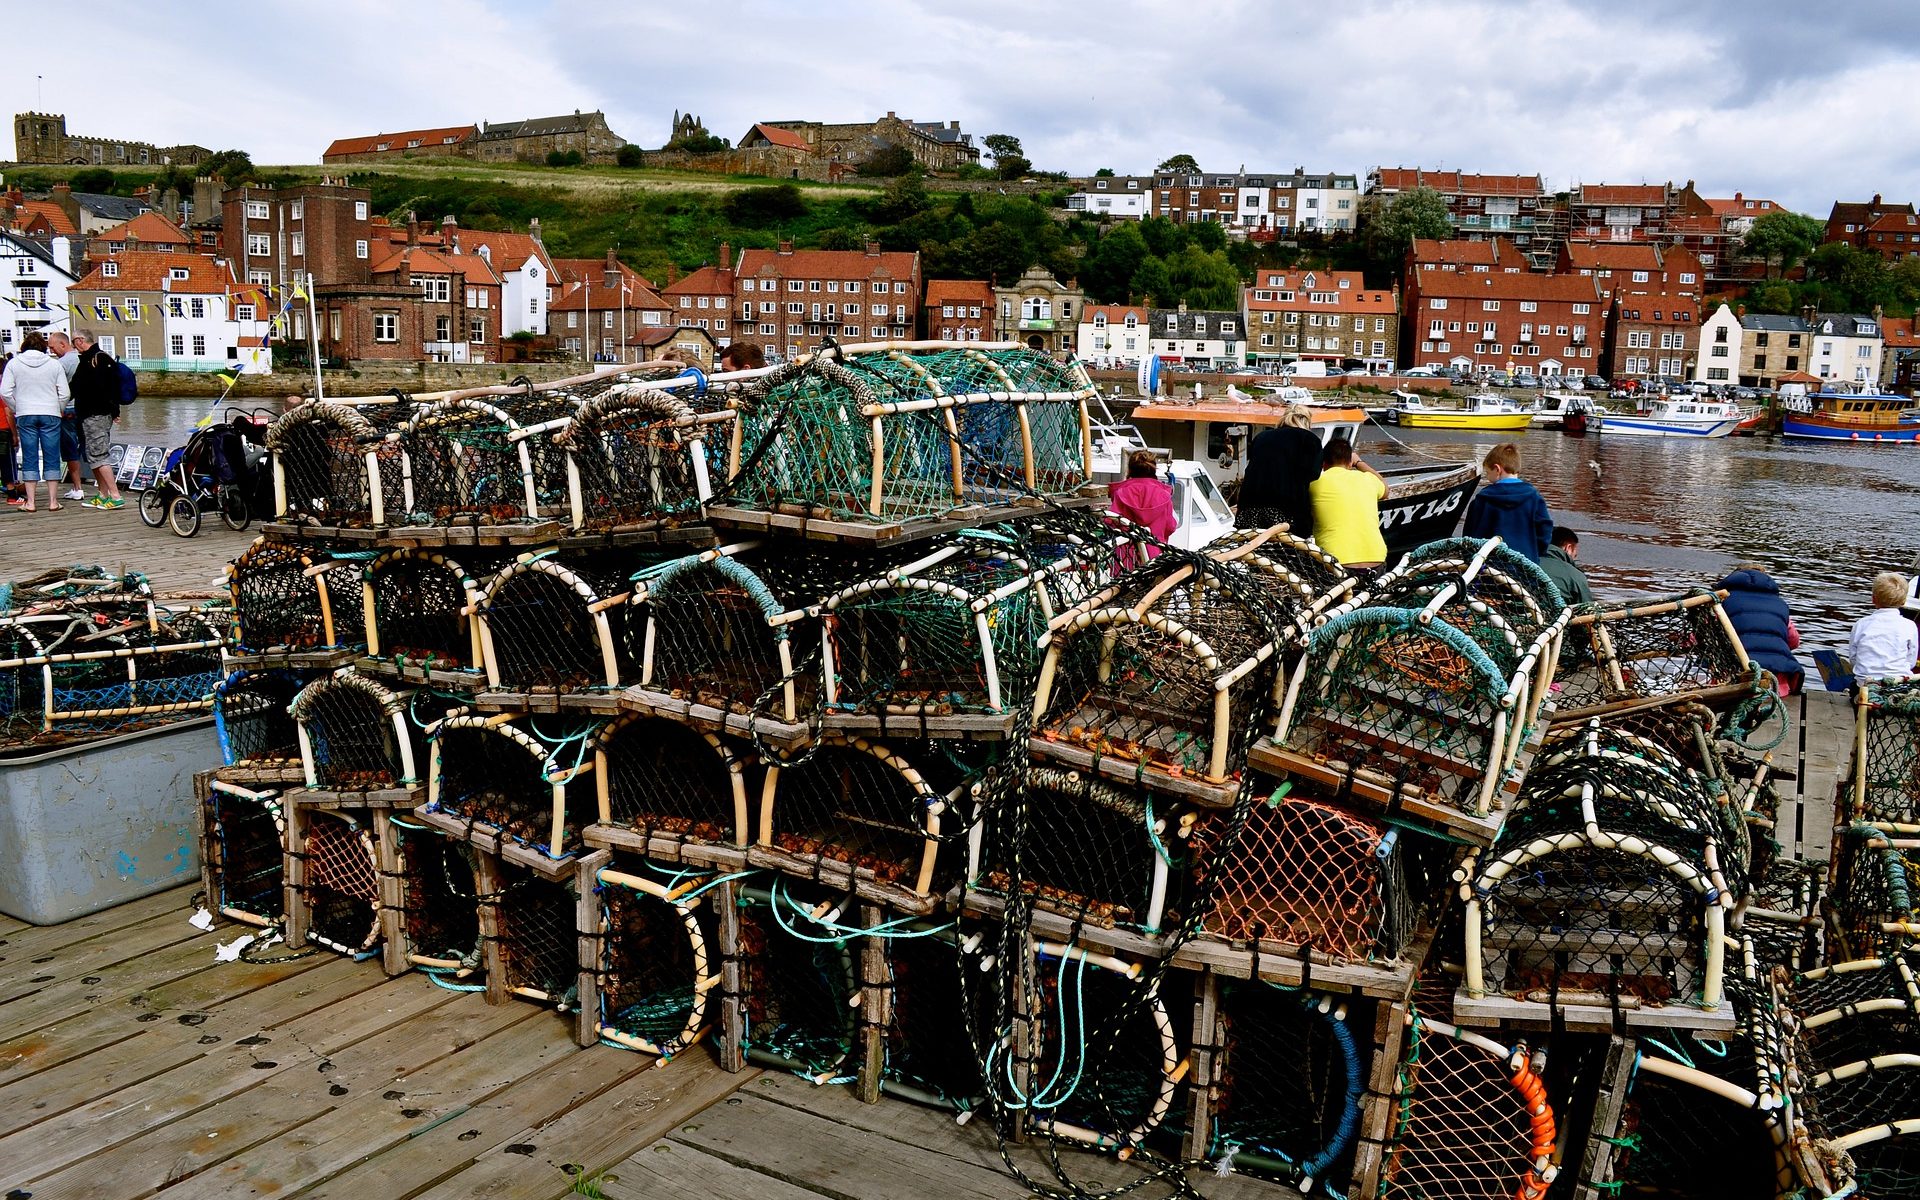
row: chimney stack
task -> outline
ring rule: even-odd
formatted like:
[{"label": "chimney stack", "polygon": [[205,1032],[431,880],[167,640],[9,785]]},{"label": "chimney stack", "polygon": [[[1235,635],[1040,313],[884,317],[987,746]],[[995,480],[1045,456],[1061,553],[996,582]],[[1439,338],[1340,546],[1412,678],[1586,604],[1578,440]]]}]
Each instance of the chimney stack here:
[{"label": "chimney stack", "polygon": [[868,257],[878,257],[881,252],[880,242],[874,241],[868,241],[865,245],[865,252]]},{"label": "chimney stack", "polygon": [[782,256],[791,256],[793,253],[793,243],[789,240],[783,239],[778,244],[777,253]]},{"label": "chimney stack", "polygon": [[603,285],[610,289],[614,288],[618,285],[620,272],[618,262],[613,248],[609,247],[603,269]]},{"label": "chimney stack", "polygon": [[717,266],[723,270],[731,270],[733,266],[733,258],[730,243],[723,241],[719,246]]},{"label": "chimney stack", "polygon": [[532,217],[529,223],[529,236],[538,244],[543,244],[541,240],[541,232],[540,221],[538,217]]},{"label": "chimney stack", "polygon": [[409,209],[407,216],[407,236],[406,245],[410,248],[415,247],[419,244],[420,224],[414,211]]}]

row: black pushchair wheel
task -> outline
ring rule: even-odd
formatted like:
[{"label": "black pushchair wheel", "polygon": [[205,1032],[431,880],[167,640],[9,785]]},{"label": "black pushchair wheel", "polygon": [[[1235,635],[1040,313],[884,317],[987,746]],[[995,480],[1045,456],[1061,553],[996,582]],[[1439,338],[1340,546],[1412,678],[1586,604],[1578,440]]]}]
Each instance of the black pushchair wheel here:
[{"label": "black pushchair wheel", "polygon": [[167,520],[170,527],[177,535],[185,538],[195,536],[200,529],[201,517],[198,504],[191,498],[186,496],[176,496],[167,509]]},{"label": "black pushchair wheel", "polygon": [[138,513],[143,524],[150,528],[158,528],[166,523],[168,506],[172,493],[163,485],[157,484],[142,492],[137,504]]},{"label": "black pushchair wheel", "polygon": [[222,519],[228,528],[236,531],[245,529],[250,523],[251,513],[244,489],[236,484],[222,484],[217,490],[217,502]]}]

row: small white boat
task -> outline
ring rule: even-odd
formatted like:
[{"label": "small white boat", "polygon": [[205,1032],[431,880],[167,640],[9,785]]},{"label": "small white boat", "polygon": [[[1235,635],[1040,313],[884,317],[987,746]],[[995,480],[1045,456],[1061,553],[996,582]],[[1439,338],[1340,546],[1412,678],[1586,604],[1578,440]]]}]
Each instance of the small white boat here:
[{"label": "small white boat", "polygon": [[1603,425],[1607,433],[1640,436],[1719,438],[1728,437],[1746,417],[1746,413],[1729,403],[1684,396],[1647,400],[1642,410],[1631,414],[1607,413]]},{"label": "small white boat", "polygon": [[1590,411],[1591,406],[1583,393],[1550,391],[1543,393],[1531,419],[1531,428],[1558,429],[1570,411]]}]

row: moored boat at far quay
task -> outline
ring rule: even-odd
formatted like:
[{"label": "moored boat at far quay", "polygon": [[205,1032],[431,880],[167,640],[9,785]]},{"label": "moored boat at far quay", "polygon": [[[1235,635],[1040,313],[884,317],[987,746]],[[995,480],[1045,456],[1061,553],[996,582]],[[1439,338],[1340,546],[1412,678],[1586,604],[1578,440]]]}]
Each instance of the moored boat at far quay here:
[{"label": "moored boat at far quay", "polygon": [[1603,420],[1606,433],[1641,436],[1716,438],[1728,437],[1750,414],[1731,403],[1682,395],[1652,399],[1635,413],[1608,412]]},{"label": "moored boat at far quay", "polygon": [[1920,414],[1909,415],[1914,400],[1897,395],[1823,392],[1784,398],[1781,403],[1781,435],[1788,440],[1841,441],[1877,443],[1920,444]]}]

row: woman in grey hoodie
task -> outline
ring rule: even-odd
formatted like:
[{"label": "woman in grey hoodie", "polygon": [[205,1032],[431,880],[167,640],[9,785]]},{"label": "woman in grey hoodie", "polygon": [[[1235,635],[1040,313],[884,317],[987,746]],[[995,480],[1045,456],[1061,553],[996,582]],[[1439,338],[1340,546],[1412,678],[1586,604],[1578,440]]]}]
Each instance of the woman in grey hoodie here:
[{"label": "woman in grey hoodie", "polygon": [[60,447],[60,421],[70,392],[65,372],[58,359],[49,356],[45,336],[37,330],[27,333],[22,341],[22,350],[7,365],[0,377],[0,396],[13,412],[22,448],[22,479],[26,485],[26,502],[19,511],[34,511],[32,483],[39,480],[46,483],[49,510],[59,510],[58,487],[64,470]]}]

